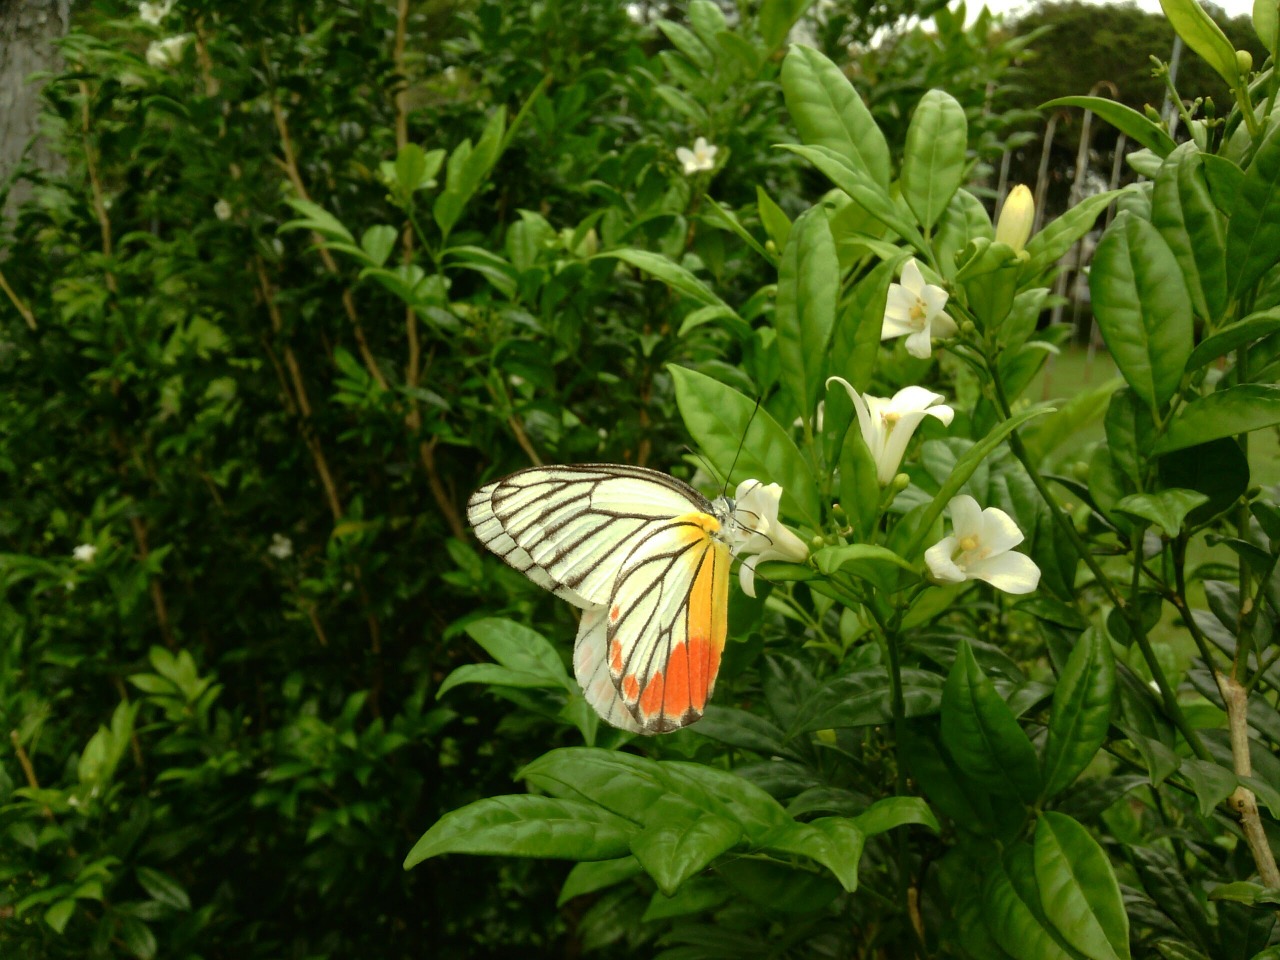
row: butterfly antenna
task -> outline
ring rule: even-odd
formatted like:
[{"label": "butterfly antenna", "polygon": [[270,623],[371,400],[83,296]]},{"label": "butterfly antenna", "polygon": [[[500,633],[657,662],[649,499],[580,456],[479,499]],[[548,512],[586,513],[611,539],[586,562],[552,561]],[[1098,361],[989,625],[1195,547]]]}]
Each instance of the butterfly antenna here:
[{"label": "butterfly antenna", "polygon": [[762,401],[762,397],[757,396],[756,402],[751,415],[745,428],[729,470],[725,477],[725,486],[721,496],[727,497],[727,488],[731,480],[732,475],[745,444],[746,439],[757,412],[759,411]]},{"label": "butterfly antenna", "polygon": [[690,454],[697,458],[702,464],[710,477],[714,478],[717,472],[711,463],[699,452],[686,443],[683,448]]}]

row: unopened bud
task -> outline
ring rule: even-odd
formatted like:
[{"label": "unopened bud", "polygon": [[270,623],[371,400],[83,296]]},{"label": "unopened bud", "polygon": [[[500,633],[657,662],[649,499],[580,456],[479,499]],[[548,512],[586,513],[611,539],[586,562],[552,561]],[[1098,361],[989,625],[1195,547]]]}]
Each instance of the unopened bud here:
[{"label": "unopened bud", "polygon": [[1252,72],[1253,64],[1253,58],[1249,51],[1241,49],[1236,51],[1236,63],[1238,72],[1241,77],[1246,77]]},{"label": "unopened bud", "polygon": [[816,735],[819,741],[829,745],[833,745],[837,743],[837,736],[834,729],[827,728],[816,731]]},{"label": "unopened bud", "polygon": [[976,325],[970,320],[965,320],[960,326],[960,330],[961,334],[967,337],[975,335],[977,331]]},{"label": "unopened bud", "polygon": [[910,483],[910,478],[908,474],[904,473],[898,473],[894,478],[892,482],[892,487],[895,492],[899,492],[905,489]]},{"label": "unopened bud", "polygon": [[1008,244],[1015,252],[1021,252],[1030,236],[1035,215],[1034,199],[1030,190],[1025,184],[1018,184],[1009,193],[1002,208],[995,231],[995,241]]}]

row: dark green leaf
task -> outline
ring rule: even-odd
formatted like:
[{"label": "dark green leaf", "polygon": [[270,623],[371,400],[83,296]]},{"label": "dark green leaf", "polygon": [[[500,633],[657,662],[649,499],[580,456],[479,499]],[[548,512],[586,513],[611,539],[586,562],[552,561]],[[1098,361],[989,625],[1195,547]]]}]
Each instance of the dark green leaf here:
[{"label": "dark green leaf", "polygon": [[1152,199],[1152,221],[1168,244],[1180,266],[1195,311],[1210,323],[1219,317],[1226,303],[1226,224],[1212,200],[1195,143],[1188,141],[1175,149],[1166,159],[1155,181]]},{"label": "dark green leaf", "polygon": [[1106,854],[1086,829],[1070,817],[1053,811],[1045,811],[1037,824],[1034,845],[1035,873],[1043,911],[1065,941],[1092,960],[1126,960],[1130,957],[1129,940],[1129,923],[1116,878]]},{"label": "dark green leaf", "polygon": [[843,817],[823,817],[808,823],[795,822],[769,839],[767,849],[774,852],[793,853],[805,856],[827,867],[836,877],[847,892],[856,891],[858,880],[858,866],[866,837],[854,821]]},{"label": "dark green leaf", "polygon": [[1195,758],[1186,758],[1181,761],[1180,771],[1187,779],[1195,792],[1200,805],[1201,814],[1206,817],[1210,817],[1217,805],[1225,800],[1237,788],[1238,780],[1233,772],[1215,763]]},{"label": "dark green leaf", "polygon": [[1257,148],[1252,161],[1246,170],[1232,208],[1227,233],[1228,287],[1233,297],[1239,297],[1276,263],[1280,242],[1280,130],[1273,129]]},{"label": "dark green leaf", "polygon": [[1186,371],[1192,372],[1229,353],[1240,347],[1267,336],[1280,329],[1280,308],[1272,308],[1249,316],[1219,330],[1196,346],[1187,362]]},{"label": "dark green leaf", "polygon": [[801,216],[792,228],[780,262],[774,325],[777,332],[776,345],[780,362],[782,386],[791,397],[797,413],[809,422],[822,392],[829,344],[835,320],[840,283],[840,273],[835,247],[825,214],[820,207],[814,207]]},{"label": "dark green leaf", "polygon": [[1043,271],[1055,265],[1073,245],[1092,229],[1097,217],[1124,191],[1109,191],[1088,197],[1045,226],[1041,231],[1030,238],[1024,249],[1029,258],[1020,269],[1020,279],[1024,284],[1039,276]]},{"label": "dark green leaf", "polygon": [[631,837],[630,845],[633,855],[666,896],[672,896],[683,883],[738,843],[743,834],[735,823],[699,809],[680,797],[667,794],[647,813],[647,823],[644,829]]},{"label": "dark green leaf", "polygon": [[1188,514],[1208,502],[1209,497],[1200,492],[1178,488],[1172,488],[1148,494],[1136,494],[1124,497],[1114,505],[1113,510],[1158,525],[1170,539],[1175,538],[1181,530]]},{"label": "dark green leaf", "polygon": [[1067,660],[1054,692],[1044,753],[1044,797],[1052,797],[1070,785],[1089,764],[1105,741],[1112,713],[1115,688],[1115,664],[1109,641],[1102,630],[1093,627],[1081,635]]},{"label": "dark green leaf", "polygon": [[1193,401],[1180,410],[1167,431],[1155,444],[1153,452],[1158,455],[1205,443],[1217,439],[1266,428],[1280,423],[1280,386],[1269,384],[1242,384],[1229,387]]},{"label": "dark green leaf", "polygon": [[550,642],[539,633],[512,620],[500,618],[485,618],[468,623],[465,628],[467,634],[501,665],[515,671],[541,677],[550,682],[557,683],[573,694],[578,691],[577,685],[570,679],[560,656]]},{"label": "dark green leaf", "polygon": [[577,863],[570,872],[561,889],[557,902],[558,907],[578,896],[596,892],[622,882],[641,873],[642,867],[633,855],[615,859]]},{"label": "dark green leaf", "polygon": [[942,831],[934,813],[920,797],[898,796],[884,798],[876,802],[853,820],[865,836],[871,837],[905,825],[918,825],[927,827],[937,834]]}]

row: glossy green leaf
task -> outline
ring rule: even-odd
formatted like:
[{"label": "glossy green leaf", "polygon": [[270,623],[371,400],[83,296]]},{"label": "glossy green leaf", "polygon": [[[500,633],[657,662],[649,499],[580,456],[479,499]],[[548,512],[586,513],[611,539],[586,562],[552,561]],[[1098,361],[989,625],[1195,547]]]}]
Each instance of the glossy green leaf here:
[{"label": "glossy green leaf", "polygon": [[152,960],[157,954],[158,944],[154,933],[149,926],[138,919],[127,915],[120,924],[120,937],[128,951],[139,960]]},{"label": "glossy green leaf", "polygon": [[1200,896],[1192,890],[1184,875],[1185,868],[1168,851],[1152,846],[1132,846],[1127,851],[1146,892],[1181,931],[1203,950],[1216,955],[1214,933]]},{"label": "glossy green leaf", "polygon": [[1186,364],[1187,372],[1192,372],[1237,349],[1280,330],[1280,308],[1270,308],[1250,315],[1219,330],[1199,343],[1192,352]]},{"label": "glossy green leaf", "polygon": [[1214,204],[1195,144],[1189,141],[1177,148],[1167,157],[1156,178],[1152,198],[1152,222],[1167,242],[1181,269],[1193,307],[1199,316],[1211,322],[1219,317],[1226,304],[1226,221]]},{"label": "glossy green leaf", "polygon": [[1020,269],[1020,279],[1024,284],[1039,276],[1045,270],[1052,267],[1084,236],[1091,231],[1098,216],[1124,191],[1109,191],[1088,197],[1055,219],[1028,240],[1025,249],[1028,259]]},{"label": "glossy green leaf", "polygon": [[795,44],[784,58],[781,79],[786,106],[805,145],[828,148],[850,165],[863,172],[883,191],[887,190],[890,178],[890,156],[886,140],[857,92],[839,67],[816,49]]},{"label": "glossy green leaf", "polygon": [[1080,636],[1067,659],[1055,689],[1050,714],[1044,756],[1044,798],[1052,797],[1068,787],[1089,764],[1105,741],[1113,709],[1116,676],[1114,659],[1109,640],[1101,629],[1091,628]]},{"label": "glossy green leaf", "polygon": [[577,685],[569,676],[561,657],[549,640],[537,632],[510,619],[489,617],[467,623],[465,632],[498,663],[514,671],[531,674],[559,684],[570,692],[577,692]]},{"label": "glossy green leaf", "polygon": [[857,578],[870,580],[881,590],[891,592],[898,587],[904,573],[909,575],[911,580],[918,579],[913,567],[891,550],[878,545],[860,543],[822,548],[811,555],[815,566],[823,573],[829,576],[841,570]]},{"label": "glossy green leaf", "polygon": [[808,466],[787,431],[783,430],[764,409],[732,388],[700,373],[670,364],[668,368],[674,380],[678,406],[689,433],[718,472],[725,476],[737,458],[733,476],[727,478],[731,485],[749,477],[783,485],[782,511],[817,529],[820,525],[821,512],[816,483]]},{"label": "glossy green leaf", "polygon": [[1103,849],[1084,827],[1067,815],[1053,811],[1045,811],[1036,825],[1034,845],[1035,874],[1044,913],[1066,942],[1092,960],[1126,960],[1130,957],[1129,922],[1114,871]]},{"label": "glossy green leaf", "polygon": [[1016,886],[1009,872],[1009,866],[994,856],[989,863],[983,864],[982,883],[982,917],[995,940],[1004,951],[1017,960],[1077,960],[1076,956],[1062,945],[1040,917],[1039,898],[1019,888],[1034,887],[1034,874],[1019,878],[1023,881]]},{"label": "glossy green leaf", "polygon": [[1230,770],[1213,762],[1194,758],[1184,758],[1181,763],[1179,771],[1190,783],[1199,802],[1201,814],[1206,817],[1212,816],[1214,809],[1234,792],[1238,784],[1237,776]]},{"label": "glossy green leaf", "polygon": [[870,175],[828,147],[784,144],[780,146],[807,159],[855,202],[859,204],[874,218],[921,250],[926,249],[923,237],[895,205],[884,187],[874,181]]},{"label": "glossy green leaf", "polygon": [[620,857],[629,853],[629,839],[637,830],[634,824],[591,803],[527,795],[510,795],[480,800],[445,815],[418,840],[404,861],[406,870],[428,858],[448,853],[557,858],[576,860],[600,860]]},{"label": "glossy green leaf", "polygon": [[1035,407],[1021,412],[1000,423],[956,461],[955,467],[921,517],[908,545],[900,552],[909,559],[915,557],[924,546],[923,541],[951,501],[975,472],[1014,429],[1033,418],[1054,412],[1053,407]]},{"label": "glossy green leaf", "polygon": [[985,206],[979,199],[967,190],[961,188],[956,192],[938,220],[931,237],[938,263],[945,278],[950,279],[955,273],[956,256],[973,240],[979,238],[990,240],[994,238],[994,229]]},{"label": "glossy green leaf", "polygon": [[760,32],[770,52],[777,49],[785,40],[795,22],[815,0],[763,0],[760,6],[757,23]]},{"label": "glossy green leaf", "polygon": [[1190,525],[1201,524],[1232,508],[1247,491],[1250,477],[1248,458],[1233,438],[1223,438],[1204,444],[1185,448],[1160,457],[1158,462],[1159,480],[1164,487],[1192,490],[1205,496],[1205,503],[1189,512],[1186,522]]},{"label": "glossy green leaf", "polygon": [[875,802],[865,811],[857,816],[854,821],[860,830],[868,837],[875,836],[906,825],[915,825],[927,827],[935,833],[941,833],[941,827],[934,813],[922,798],[907,796],[885,797]]},{"label": "glossy green leaf", "polygon": [[880,263],[858,281],[840,309],[832,343],[829,373],[845,378],[858,392],[864,392],[870,387],[880,348],[880,336],[889,287],[896,277],[900,261],[908,255],[904,252],[900,258]]},{"label": "glossy green leaf", "polygon": [[791,230],[780,262],[774,326],[777,332],[776,345],[781,367],[781,383],[802,419],[811,420],[823,387],[829,345],[835,321],[840,284],[840,272],[834,243],[825,214],[820,207],[814,207],[798,218]]},{"label": "glossy green leaf", "polygon": [[[878,725],[891,720],[891,688],[887,671],[882,666],[844,674],[828,682],[802,704],[791,724],[790,735],[824,729]],[[902,675],[905,716],[910,717],[923,716],[938,712],[942,699],[943,679],[936,673],[914,668],[903,668]]]},{"label": "glossy green leaf", "polygon": [[735,823],[711,813],[700,810],[675,795],[666,795],[649,812],[646,827],[631,838],[630,844],[633,855],[666,896],[672,896],[684,882],[710,865],[715,859],[735,846],[741,838],[741,831]]},{"label": "glossy green leaf", "polygon": [[1242,384],[1224,389],[1193,401],[1180,410],[1165,434],[1156,442],[1153,452],[1158,455],[1205,443],[1212,440],[1266,428],[1280,423],[1280,386],[1268,384]]},{"label": "glossy green leaf", "polygon": [[1097,249],[1090,274],[1090,287],[1095,318],[1117,366],[1133,390],[1153,409],[1165,404],[1177,390],[1185,364],[1193,348],[1192,316],[1180,269],[1172,251],[1153,225],[1124,212],[1110,225]]},{"label": "glossy green leaf", "polygon": [[1258,147],[1242,179],[1231,210],[1227,233],[1228,288],[1232,296],[1241,296],[1278,260],[1280,248],[1280,129],[1273,129]]},{"label": "glossy green leaf", "polygon": [[1252,19],[1256,33],[1265,48],[1274,58],[1280,50],[1280,8],[1274,0],[1254,0],[1252,8]]},{"label": "glossy green leaf", "polygon": [[670,761],[660,765],[672,789],[691,801],[707,803],[700,798],[712,798],[705,808],[734,821],[740,826],[744,835],[753,846],[759,846],[790,820],[781,805],[760,787],[731,772],[696,763]]},{"label": "glossy green leaf", "polygon": [[387,225],[377,225],[367,229],[361,236],[361,247],[374,265],[379,266],[384,264],[394,248],[398,235],[394,227]]},{"label": "glossy green leaf", "polygon": [[1161,6],[1174,29],[1187,45],[1212,67],[1232,89],[1238,85],[1240,81],[1234,47],[1217,24],[1208,15],[1196,0],[1161,0]]},{"label": "glossy green leaf", "polygon": [[964,176],[968,129],[964,108],[950,94],[934,88],[925,94],[914,111],[908,128],[900,178],[905,200],[917,217],[920,224],[928,230],[933,227],[961,185]]},{"label": "glossy green leaf", "polygon": [[1181,531],[1188,513],[1208,502],[1208,497],[1200,492],[1178,488],[1172,488],[1148,494],[1135,494],[1123,498],[1114,505],[1113,510],[1158,525],[1171,540]]},{"label": "glossy green leaf", "polygon": [[574,898],[608,888],[640,874],[644,870],[634,856],[630,855],[616,859],[581,862],[574,866],[565,880],[557,900],[557,908]]},{"label": "glossy green leaf", "polygon": [[1027,803],[1033,803],[1040,791],[1040,772],[1035,750],[1009,708],[979,666],[968,643],[962,642],[944,688],[942,700],[942,741],[964,774],[994,791],[1014,794]]},{"label": "glossy green leaf", "polygon": [[853,820],[841,817],[822,817],[807,823],[795,822],[771,838],[767,846],[769,851],[804,855],[828,868],[847,892],[856,891],[858,882],[858,867],[866,837]]},{"label": "glossy green leaf", "polygon": [[1056,107],[1073,106],[1089,110],[1131,138],[1149,149],[1162,159],[1174,150],[1176,144],[1163,127],[1155,123],[1139,112],[1114,100],[1090,96],[1067,96],[1048,101],[1040,105],[1039,109],[1044,110]]},{"label": "glossy green leaf", "polygon": [[[858,538],[865,539],[869,536],[877,520],[881,493],[875,461],[858,427],[855,423],[846,434],[839,458],[839,501],[848,519],[848,523]],[[847,393],[837,383],[836,388],[847,397]]]}]

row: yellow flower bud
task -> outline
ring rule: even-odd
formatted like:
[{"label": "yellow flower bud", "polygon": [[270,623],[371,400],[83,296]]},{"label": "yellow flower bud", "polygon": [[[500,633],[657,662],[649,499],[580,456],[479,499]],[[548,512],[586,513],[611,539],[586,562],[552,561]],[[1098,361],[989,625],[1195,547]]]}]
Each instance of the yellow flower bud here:
[{"label": "yellow flower bud", "polygon": [[1007,196],[999,217],[995,232],[995,240],[1009,245],[1014,251],[1021,252],[1030,236],[1035,214],[1034,200],[1030,190],[1025,184],[1019,184],[1013,188]]}]

